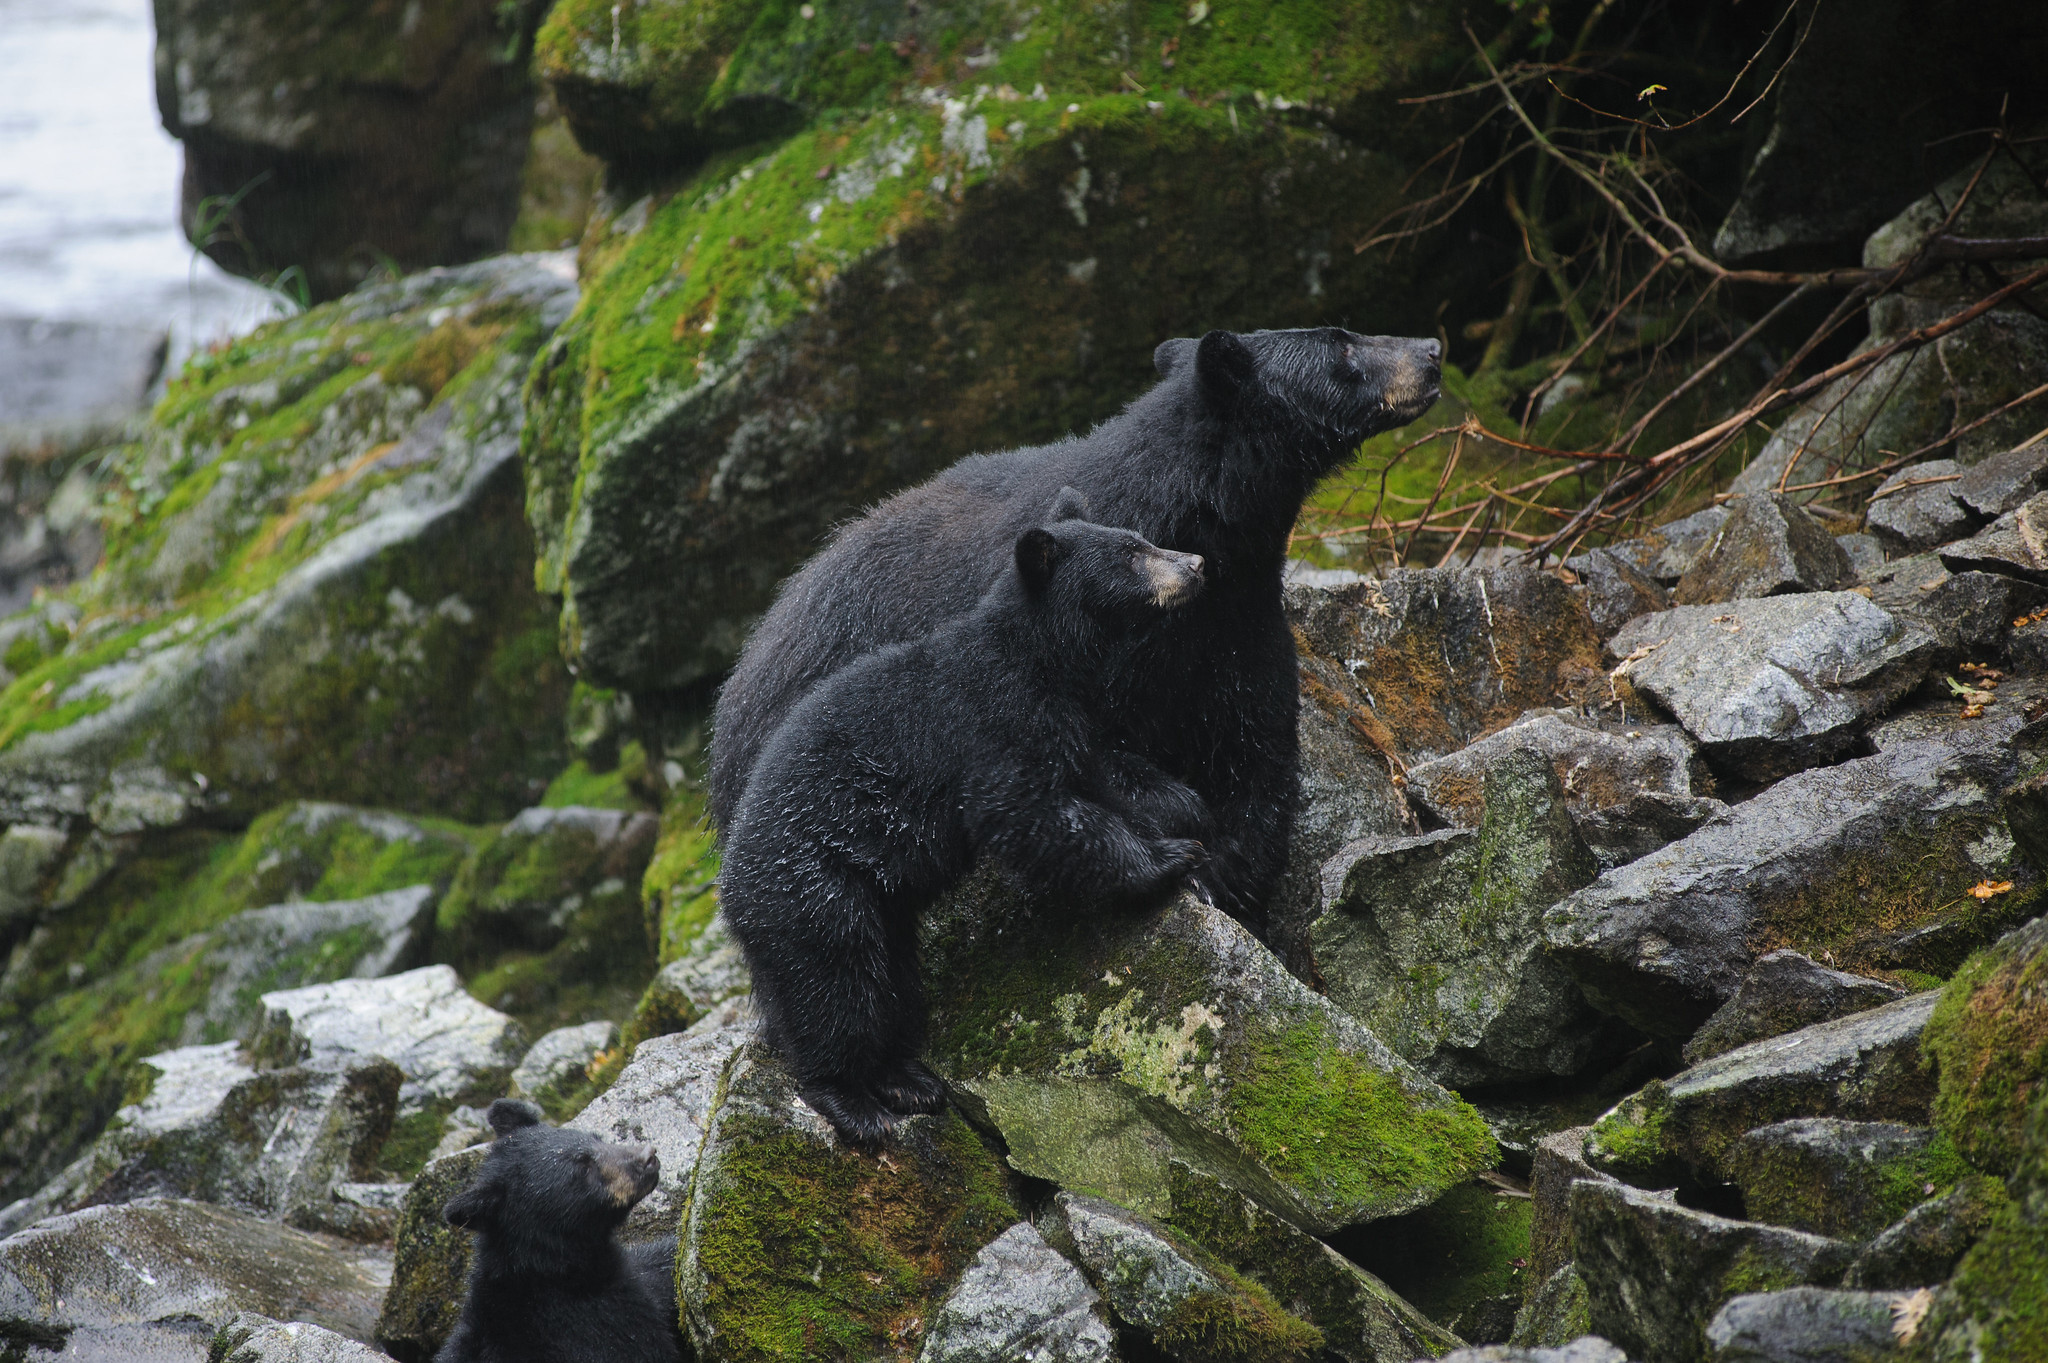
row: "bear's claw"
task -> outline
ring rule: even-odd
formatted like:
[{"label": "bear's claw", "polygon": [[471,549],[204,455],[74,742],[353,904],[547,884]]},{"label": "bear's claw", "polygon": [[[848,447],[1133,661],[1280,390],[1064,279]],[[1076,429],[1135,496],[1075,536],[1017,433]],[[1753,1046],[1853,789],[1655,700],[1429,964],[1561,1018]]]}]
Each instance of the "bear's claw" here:
[{"label": "bear's claw", "polygon": [[922,1114],[936,1114],[944,1111],[949,1101],[949,1090],[943,1082],[918,1060],[910,1059],[882,1074],[875,1087],[884,1105],[893,1112],[901,1115]]}]

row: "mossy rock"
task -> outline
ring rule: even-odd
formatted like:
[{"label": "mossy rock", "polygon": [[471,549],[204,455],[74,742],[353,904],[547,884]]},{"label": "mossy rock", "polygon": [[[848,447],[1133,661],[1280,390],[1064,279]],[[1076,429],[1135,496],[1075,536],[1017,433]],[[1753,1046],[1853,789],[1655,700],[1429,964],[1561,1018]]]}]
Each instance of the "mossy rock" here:
[{"label": "mossy rock", "polygon": [[321,798],[479,819],[504,817],[536,797],[567,758],[559,727],[569,679],[552,646],[552,611],[530,587],[531,539],[521,514],[516,442],[524,418],[518,388],[529,359],[573,297],[564,259],[513,257],[376,286],[201,356],[175,378],[140,442],[119,452],[109,471],[107,559],[70,597],[83,614],[68,643],[0,689],[0,812],[14,822],[92,823],[109,833],[253,815],[287,798]]},{"label": "mossy rock", "polygon": [[1455,1187],[1425,1209],[1363,1226],[1344,1239],[1364,1264],[1444,1330],[1474,1344],[1506,1343],[1526,1294],[1536,1285],[1530,1282],[1532,1203],[1528,1198],[1511,1196],[1476,1180]]},{"label": "mossy rock", "polygon": [[662,807],[658,837],[641,884],[641,892],[656,941],[659,960],[663,967],[696,952],[698,940],[714,919],[718,907],[717,884],[721,856],[715,835],[709,827],[705,792],[695,784],[678,784],[667,793]]},{"label": "mossy rock", "polygon": [[554,7],[537,40],[537,62],[585,148],[632,172],[691,162],[716,149],[792,132],[823,111],[910,97],[930,87],[1047,89],[1066,100],[1139,88],[1239,99],[1256,109],[1277,95],[1281,108],[1304,105],[1348,130],[1400,135],[1388,126],[1393,98],[1434,74],[1462,51],[1446,15],[1388,3],[1313,4],[1304,0],[1256,7],[1098,6],[1063,0],[1028,7],[1005,0],[860,0],[822,6],[744,4],[734,0],[651,0],[618,10],[599,0],[569,0]]},{"label": "mossy rock", "polygon": [[2013,1171],[2020,1155],[2026,1121],[2048,1075],[2048,917],[2030,922],[1972,957],[1943,990],[1924,1037],[1925,1052],[1939,1072],[1934,1118],[1971,1164],[2002,1176]]},{"label": "mossy rock", "polygon": [[447,1225],[441,1215],[447,1202],[468,1187],[488,1151],[480,1145],[431,1161],[414,1179],[401,1208],[391,1280],[376,1327],[377,1344],[398,1359],[431,1359],[455,1327],[465,1295],[471,1250],[470,1234]]},{"label": "mossy rock", "polygon": [[983,871],[930,913],[924,934],[925,978],[932,995],[931,1060],[979,1115],[1003,1135],[1013,1167],[1157,1216],[1170,1216],[1169,1166],[1176,1157],[1309,1230],[1322,1231],[1419,1207],[1494,1161],[1495,1143],[1477,1113],[1392,1053],[1377,1037],[1295,979],[1239,925],[1188,894],[1149,912],[1098,915],[1029,904],[998,875]]},{"label": "mossy rock", "polygon": [[1982,1359],[2032,1359],[2048,1357],[2048,1096],[2036,1097],[2026,1124],[2009,1187],[2010,1198],[1974,1246],[1964,1255],[1947,1287],[1939,1291],[1909,1350],[1910,1358],[1948,1363]]},{"label": "mossy rock", "polygon": [[1354,232],[1392,206],[1403,172],[1386,154],[1257,112],[1124,93],[1039,101],[992,92],[825,120],[763,151],[722,153],[685,182],[594,228],[583,255],[587,291],[576,315],[536,359],[528,394],[527,506],[540,547],[538,585],[563,597],[563,644],[593,683],[644,692],[681,687],[722,673],[779,582],[837,521],[973,452],[1048,440],[1105,418],[1157,379],[1150,357],[1160,339],[1215,327],[1290,326],[1347,318],[1386,331],[1427,327],[1419,283],[1349,251]]},{"label": "mossy rock", "polygon": [[[389,954],[390,925],[371,933],[363,929],[390,916],[368,901],[381,894],[421,886],[407,911],[412,950],[424,952],[433,899],[469,853],[478,831],[454,824],[330,805],[284,806],[257,820],[239,839],[200,829],[82,841],[73,860],[92,854],[107,857],[108,870],[16,944],[0,996],[0,1200],[23,1196],[40,1186],[89,1141],[119,1106],[134,1062],[172,1047],[237,1039],[261,1019],[263,991],[330,981],[350,974],[374,956],[402,969],[412,958]],[[323,914],[254,908],[292,900],[359,904],[352,927]]]},{"label": "mossy rock", "polygon": [[863,1155],[843,1147],[827,1124],[799,1102],[793,1082],[775,1054],[752,1042],[732,1055],[700,1154],[682,1232],[678,1282],[685,1323],[703,1361],[893,1359],[914,1353],[924,1328],[957,1277],[979,1250],[1017,1220],[1000,1160],[955,1113],[904,1121],[882,1157]]},{"label": "mossy rock", "polygon": [[1744,1135],[1724,1161],[1742,1193],[1745,1212],[1751,1218],[1837,1238],[1869,1240],[1925,1200],[1946,1191],[1972,1172],[1946,1136],[1928,1128],[1816,1118],[1792,1120],[1758,1128]]}]

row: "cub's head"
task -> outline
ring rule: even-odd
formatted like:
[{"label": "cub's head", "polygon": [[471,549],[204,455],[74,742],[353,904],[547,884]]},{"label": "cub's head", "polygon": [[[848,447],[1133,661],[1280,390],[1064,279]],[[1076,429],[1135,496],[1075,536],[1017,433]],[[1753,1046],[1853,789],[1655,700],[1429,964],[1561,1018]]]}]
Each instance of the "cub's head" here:
[{"label": "cub's head", "polygon": [[1060,609],[1076,611],[1096,620],[1120,622],[1178,608],[1198,596],[1204,587],[1202,556],[1158,548],[1134,532],[1091,523],[1085,499],[1072,488],[1062,488],[1045,524],[1024,531],[1015,544],[1017,572],[1028,596]]},{"label": "cub's head", "polygon": [[1184,384],[1207,411],[1223,420],[1244,425],[1254,433],[1306,436],[1341,457],[1367,437],[1414,421],[1437,400],[1441,375],[1441,344],[1435,339],[1365,336],[1334,327],[1240,333],[1213,330],[1199,339],[1178,338],[1165,341],[1155,349],[1155,365],[1163,379]]},{"label": "cub's head", "polygon": [[658,1183],[660,1159],[650,1145],[618,1145],[584,1132],[547,1126],[533,1104],[501,1098],[490,1105],[486,1118],[497,1136],[470,1186],[447,1203],[442,1214],[450,1226],[488,1234],[515,1246],[539,1250],[607,1237]]}]

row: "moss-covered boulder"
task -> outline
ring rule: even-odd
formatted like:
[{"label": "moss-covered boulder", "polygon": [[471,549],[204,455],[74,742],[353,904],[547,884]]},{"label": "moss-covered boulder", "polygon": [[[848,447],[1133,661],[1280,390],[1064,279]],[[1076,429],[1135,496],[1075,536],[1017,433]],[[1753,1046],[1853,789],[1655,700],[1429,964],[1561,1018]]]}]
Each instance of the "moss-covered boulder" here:
[{"label": "moss-covered boulder", "polygon": [[2009,1187],[2010,1199],[1959,1264],[1946,1289],[1940,1292],[1912,1339],[1911,1358],[1948,1363],[1979,1359],[2024,1359],[2048,1357],[2048,1097],[2037,1097],[2027,1120]]},{"label": "moss-covered boulder", "polygon": [[160,0],[155,4],[157,100],[165,128],[185,142],[182,220],[193,241],[231,272],[268,279],[292,269],[316,299],[337,297],[391,263],[407,270],[468,260],[504,248],[517,211],[534,101],[526,54],[544,6],[531,0],[418,0],[401,14],[358,5],[278,6],[255,0]]},{"label": "moss-covered boulder", "polygon": [[1144,1333],[1170,1358],[1185,1363],[1305,1363],[1316,1356],[1324,1341],[1319,1330],[1279,1306],[1270,1293],[1148,1219],[1101,1199],[1062,1192],[1056,1198],[1059,1237],[1070,1245],[1118,1318]]},{"label": "moss-covered boulder", "polygon": [[649,814],[569,806],[528,808],[513,818],[468,862],[436,912],[436,957],[454,964],[476,996],[517,1017],[534,1034],[565,1024],[621,1017],[627,1013],[655,968],[655,951],[641,907],[640,884],[656,839],[656,820]]},{"label": "moss-covered boulder", "polygon": [[754,1043],[738,1050],[728,1064],[699,1158],[681,1236],[678,1284],[684,1321],[699,1358],[711,1363],[763,1360],[877,1360],[912,1355],[953,1282],[982,1248],[1017,1220],[1000,1160],[956,1113],[904,1122],[882,1156],[869,1157],[842,1146],[827,1123],[799,1102],[793,1080],[772,1052]]},{"label": "moss-covered boulder", "polygon": [[447,1225],[441,1214],[447,1202],[468,1187],[488,1150],[480,1145],[432,1160],[415,1177],[401,1207],[390,1283],[375,1328],[375,1339],[391,1356],[408,1360],[430,1360],[455,1327],[465,1293],[471,1246],[470,1234]]},{"label": "moss-covered boulder", "polygon": [[1770,1124],[1745,1133],[1724,1161],[1742,1195],[1746,1214],[1753,1219],[1838,1238],[1864,1240],[1874,1236],[1920,1203],[1947,1190],[1970,1172],[1946,1137],[1930,1128],[1823,1118],[1805,1118]]},{"label": "moss-covered boulder", "polygon": [[930,914],[925,933],[925,978],[932,997],[930,1060],[1004,1140],[1015,1169],[1158,1216],[1170,1215],[1169,1167],[1176,1157],[1300,1225],[1322,1231],[1418,1207],[1494,1161],[1494,1141],[1477,1114],[1395,1055],[1375,1035],[1297,980],[1235,922],[1188,894],[1149,912],[1093,915],[1031,905],[995,873],[980,873]]},{"label": "moss-covered boulder", "polygon": [[1973,1165],[2001,1175],[2012,1172],[2020,1155],[2027,1116],[2048,1077],[2048,918],[2033,920],[1971,958],[1943,990],[1924,1035],[1925,1052],[1939,1069],[1935,1119]]},{"label": "moss-covered boulder", "polygon": [[2009,1199],[2004,1182],[1990,1175],[1972,1174],[1938,1196],[1927,1199],[1870,1240],[1844,1274],[1843,1286],[1858,1289],[1911,1289],[1930,1286],[1948,1279],[1962,1255],[1975,1243]]},{"label": "moss-covered boulder", "polygon": [[1543,950],[1543,916],[1552,904],[1596,878],[1596,859],[1580,838],[1549,758],[1536,750],[1515,750],[1497,755],[1483,776],[1484,812],[1476,831],[1448,830],[1401,839],[1370,839],[1346,847],[1326,866],[1327,908],[1311,929],[1316,965],[1332,999],[1433,1079],[1459,1087],[1577,1074],[1617,1039],[1614,1024],[1590,1008],[1573,976]]},{"label": "moss-covered boulder", "polygon": [[516,453],[524,367],[575,296],[564,258],[511,257],[374,287],[201,356],[173,381],[141,441],[114,458],[104,514],[110,529],[106,562],[71,595],[83,615],[65,646],[21,673],[0,693],[0,813],[11,822],[93,826],[113,835],[177,825],[198,817],[247,817],[290,797],[323,798],[472,818],[505,817],[530,800],[566,761],[560,719],[568,687],[540,598],[531,591]]},{"label": "moss-covered boulder", "polygon": [[1343,1242],[1366,1265],[1441,1328],[1475,1345],[1508,1341],[1518,1312],[1531,1286],[1532,1200],[1479,1181],[1466,1181],[1425,1208],[1348,1232]]},{"label": "moss-covered boulder", "polygon": [[1249,105],[1127,93],[1032,98],[1004,85],[922,95],[870,113],[826,118],[772,146],[720,154],[685,181],[636,203],[591,235],[583,255],[586,296],[575,317],[535,363],[525,444],[528,508],[541,545],[538,584],[563,598],[563,641],[594,682],[646,691],[683,686],[721,673],[780,580],[836,521],[970,453],[1054,438],[1107,416],[1155,380],[1151,352],[1162,338],[1219,327],[1287,326],[1348,319],[1386,332],[1425,326],[1411,281],[1347,250],[1355,232],[1392,206],[1402,171],[1387,154]]}]

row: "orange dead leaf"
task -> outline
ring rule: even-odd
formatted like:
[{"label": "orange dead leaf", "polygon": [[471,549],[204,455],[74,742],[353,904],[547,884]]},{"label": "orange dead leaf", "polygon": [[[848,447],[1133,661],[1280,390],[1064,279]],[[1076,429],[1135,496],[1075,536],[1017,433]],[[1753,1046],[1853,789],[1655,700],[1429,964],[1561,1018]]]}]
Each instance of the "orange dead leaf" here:
[{"label": "orange dead leaf", "polygon": [[1971,888],[1967,893],[1980,900],[1987,900],[1998,895],[2010,892],[2014,888],[2012,882],[2008,881],[1993,882],[1985,879]]}]

